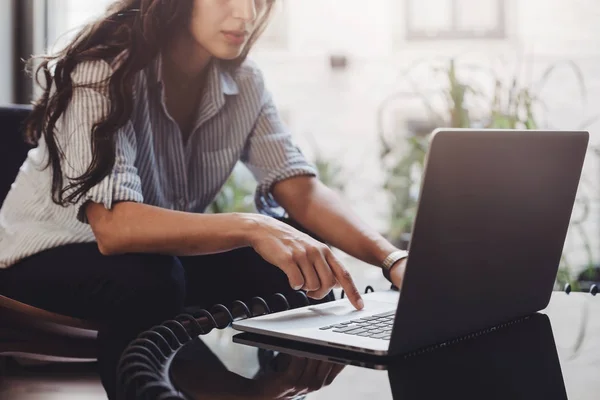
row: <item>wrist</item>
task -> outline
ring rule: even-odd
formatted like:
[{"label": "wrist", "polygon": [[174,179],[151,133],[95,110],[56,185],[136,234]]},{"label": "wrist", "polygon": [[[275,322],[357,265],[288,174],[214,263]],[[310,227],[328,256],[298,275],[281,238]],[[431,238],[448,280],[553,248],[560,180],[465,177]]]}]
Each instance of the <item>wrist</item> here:
[{"label": "wrist", "polygon": [[265,218],[261,214],[241,213],[234,213],[232,214],[236,221],[238,236],[244,247],[249,247],[247,246],[253,247],[256,240],[260,233],[260,228],[262,224],[260,219]]},{"label": "wrist", "polygon": [[405,272],[406,268],[406,258],[402,259],[393,264],[390,270],[390,281],[395,287],[400,288],[404,279]]},{"label": "wrist", "polygon": [[379,242],[373,242],[374,246],[375,245],[371,252],[374,265],[381,267],[385,259],[392,253],[399,250],[399,249],[394,246],[387,241],[383,240]]},{"label": "wrist", "polygon": [[391,282],[394,283],[392,279],[392,274],[398,265],[404,265],[404,262],[408,256],[408,252],[403,250],[396,249],[395,251],[391,252],[381,264],[383,274],[386,279]]}]

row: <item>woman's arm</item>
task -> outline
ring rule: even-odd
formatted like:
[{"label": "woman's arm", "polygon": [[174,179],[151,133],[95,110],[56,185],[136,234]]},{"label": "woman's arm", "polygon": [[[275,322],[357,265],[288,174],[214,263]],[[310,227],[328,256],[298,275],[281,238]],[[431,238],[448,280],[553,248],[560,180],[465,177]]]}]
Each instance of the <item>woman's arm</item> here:
[{"label": "woman's arm", "polygon": [[126,253],[157,253],[184,256],[217,253],[223,252],[250,245],[250,233],[254,225],[252,216],[247,214],[199,214],[175,211],[133,202],[119,202],[109,211],[101,204],[89,202],[86,209],[87,218],[95,235],[100,250],[105,256]]},{"label": "woman's arm", "polygon": [[[292,218],[333,246],[367,263],[380,267],[386,257],[397,249],[376,231],[361,220],[348,205],[343,202],[339,195],[325,185],[316,178],[312,177],[301,176],[288,179],[278,183],[272,188],[273,195],[278,203],[285,208]],[[392,282],[399,288],[404,275],[405,259],[395,264],[391,271]]]},{"label": "woman's arm", "polygon": [[239,214],[235,213],[207,215],[175,211],[133,202],[121,202],[116,204],[109,210],[101,204],[90,202],[84,211],[96,237],[100,251],[106,255],[137,252],[169,254],[181,256],[219,253],[241,247],[250,246],[266,261],[279,268],[287,275],[291,287],[297,290],[302,288],[310,292],[319,291],[317,295],[321,298],[338,283],[346,292],[351,303],[358,309],[362,309],[364,305],[360,295],[349,273],[338,261],[328,247],[299,231],[273,218],[255,214]]},{"label": "woman's arm", "polygon": [[377,232],[361,220],[348,205],[343,202],[337,193],[328,188],[316,178],[310,177],[295,177],[276,184],[273,188],[273,194],[278,203],[289,213],[290,217],[321,237],[329,244],[369,264],[380,266],[385,258],[392,252],[398,250]]}]

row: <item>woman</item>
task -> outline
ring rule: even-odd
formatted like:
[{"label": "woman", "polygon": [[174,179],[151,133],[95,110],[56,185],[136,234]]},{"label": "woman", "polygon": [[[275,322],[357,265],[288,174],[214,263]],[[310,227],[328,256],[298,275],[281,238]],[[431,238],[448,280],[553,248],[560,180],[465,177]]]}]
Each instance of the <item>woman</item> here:
[{"label": "woman", "polygon": [[[102,322],[104,327],[99,334],[101,376],[109,397],[114,396],[115,366],[125,346],[142,330],[178,314],[186,304],[205,305],[302,288],[313,299],[323,299],[336,284],[344,288],[354,307],[362,308],[362,300],[351,278],[326,245],[291,226],[264,214],[281,205],[293,220],[328,243],[378,267],[396,248],[360,221],[338,198],[317,179],[315,169],[307,163],[283,126],[258,68],[244,59],[263,30],[275,0],[124,0],[115,2],[103,18],[85,28],[66,49],[41,63],[45,91],[33,110],[27,129],[28,138],[38,147],[30,152],[0,212],[0,293],[54,312]],[[220,189],[238,160],[244,161],[258,180],[257,203],[263,214],[238,214],[207,215],[202,213]],[[389,278],[397,287],[401,284],[404,262],[396,259]]]}]

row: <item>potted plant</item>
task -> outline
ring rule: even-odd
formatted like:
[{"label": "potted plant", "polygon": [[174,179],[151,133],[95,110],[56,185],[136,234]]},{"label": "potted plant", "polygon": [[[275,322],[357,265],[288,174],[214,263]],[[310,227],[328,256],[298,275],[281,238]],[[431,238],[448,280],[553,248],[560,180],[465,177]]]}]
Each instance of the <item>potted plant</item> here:
[{"label": "potted plant", "polygon": [[[467,128],[530,129],[553,128],[547,117],[548,112],[541,93],[554,72],[560,67],[567,67],[572,71],[579,86],[581,100],[584,104],[587,97],[583,74],[575,63],[569,61],[552,64],[545,69],[537,81],[529,84],[522,79],[522,70],[505,77],[506,67],[497,72],[485,66],[469,65],[462,67],[468,76],[482,78],[478,80],[465,78],[456,59],[442,60],[442,62],[421,61],[408,68],[402,75],[405,82],[409,84],[410,90],[392,94],[380,106],[377,120],[381,149],[381,162],[385,177],[384,189],[390,198],[390,222],[387,236],[396,245],[407,248],[418,201],[418,190],[424,167],[425,156],[428,149],[429,135],[436,127]],[[427,120],[419,124],[408,124],[403,133],[390,138],[385,127],[385,122],[389,115],[395,112],[394,104],[399,101],[410,101],[418,99],[427,113]],[[593,266],[593,257],[590,240],[582,226],[587,219],[591,199],[585,190],[581,190],[576,201],[582,214],[572,220],[571,227],[580,237],[588,258],[588,266]],[[432,77],[441,78],[443,83],[436,89],[429,91],[418,85],[411,75],[414,70],[421,68],[425,62]],[[558,285],[573,281],[569,273],[571,267],[564,254],[560,272],[557,279]],[[585,129],[597,120],[597,115],[579,124],[578,129]],[[591,185],[593,190],[597,189],[596,185]]]}]

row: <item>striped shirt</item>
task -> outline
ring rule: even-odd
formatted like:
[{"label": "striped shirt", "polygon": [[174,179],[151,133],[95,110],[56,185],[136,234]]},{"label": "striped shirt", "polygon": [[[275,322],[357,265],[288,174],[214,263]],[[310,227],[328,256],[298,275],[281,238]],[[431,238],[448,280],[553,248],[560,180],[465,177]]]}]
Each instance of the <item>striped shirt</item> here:
[{"label": "striped shirt", "polygon": [[[248,60],[234,72],[228,72],[216,61],[209,64],[207,83],[197,111],[195,125],[186,142],[175,120],[167,113],[161,70],[163,60],[159,57],[137,75],[134,84],[134,101],[132,114],[127,124],[116,132],[116,161],[111,173],[87,193],[77,204],[63,207],[51,202],[51,168],[44,169],[49,154],[44,141],[30,151],[0,211],[0,268],[6,268],[24,258],[44,250],[67,244],[94,242],[95,237],[86,219],[83,205],[90,201],[102,204],[109,210],[118,201],[138,202],[169,209],[198,213],[204,212],[219,192],[238,161],[242,161],[254,175],[258,183],[255,199],[258,211],[271,214],[278,206],[269,191],[275,183],[294,176],[305,175],[316,176],[316,170],[304,157],[281,120],[259,69]],[[116,62],[95,61],[82,64],[72,74],[74,83],[97,83],[91,87],[74,89],[71,105],[56,124],[56,138],[65,155],[62,163],[64,182],[82,175],[92,162],[91,131],[95,122],[105,117],[110,109],[106,85],[99,84],[113,72]]]}]

